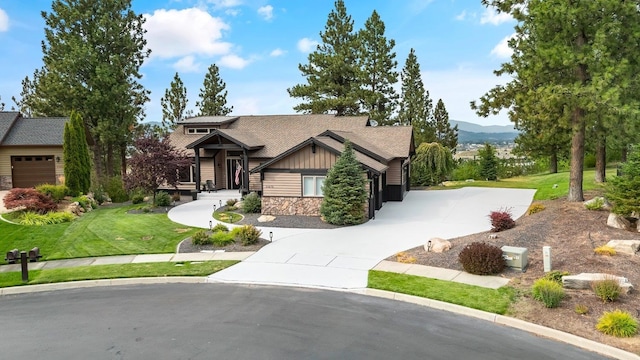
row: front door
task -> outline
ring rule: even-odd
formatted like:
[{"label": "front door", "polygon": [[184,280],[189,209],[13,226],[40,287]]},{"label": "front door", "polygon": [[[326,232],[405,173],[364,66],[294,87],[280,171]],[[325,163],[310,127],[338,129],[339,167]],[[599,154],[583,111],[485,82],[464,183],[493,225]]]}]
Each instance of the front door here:
[{"label": "front door", "polygon": [[227,189],[241,189],[243,184],[243,173],[245,170],[242,161],[239,157],[227,157],[226,161],[227,177]]}]

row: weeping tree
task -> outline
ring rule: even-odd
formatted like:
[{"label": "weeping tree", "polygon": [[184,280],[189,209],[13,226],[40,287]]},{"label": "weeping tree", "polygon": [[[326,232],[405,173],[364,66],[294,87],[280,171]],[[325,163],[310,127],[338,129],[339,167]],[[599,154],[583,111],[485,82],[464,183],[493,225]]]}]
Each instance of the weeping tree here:
[{"label": "weeping tree", "polygon": [[411,183],[420,186],[427,186],[439,184],[445,180],[451,173],[454,167],[454,161],[452,155],[451,150],[441,144],[436,142],[420,144],[416,150],[416,154],[412,160]]}]

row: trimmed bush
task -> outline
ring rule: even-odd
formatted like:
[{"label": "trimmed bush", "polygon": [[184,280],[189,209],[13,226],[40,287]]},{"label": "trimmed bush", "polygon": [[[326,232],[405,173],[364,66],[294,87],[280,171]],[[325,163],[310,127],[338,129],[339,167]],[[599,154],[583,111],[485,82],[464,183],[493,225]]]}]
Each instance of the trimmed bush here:
[{"label": "trimmed bush", "polygon": [[544,210],[545,208],[545,206],[543,204],[539,203],[534,203],[530,205],[527,211],[528,216],[529,215],[532,215],[536,213],[538,213]]},{"label": "trimmed bush", "polygon": [[107,202],[107,195],[106,195],[102,186],[99,186],[93,190],[94,199],[96,200],[98,204],[103,204],[106,200]]},{"label": "trimmed bush", "polygon": [[195,232],[192,236],[192,243],[195,245],[208,245],[212,244],[212,239],[209,235],[205,230],[200,229]]},{"label": "trimmed bush", "polygon": [[562,277],[570,274],[569,272],[565,271],[554,270],[545,274],[542,278],[545,279],[557,282],[558,284],[562,285]]},{"label": "trimmed bush", "polygon": [[124,188],[123,182],[121,178],[116,176],[109,179],[106,184],[105,188],[107,193],[111,199],[112,203],[120,203],[125,202],[129,200],[129,196]]},{"label": "trimmed bush", "polygon": [[217,231],[219,232],[214,232],[211,237],[211,241],[213,245],[222,247],[228,245],[232,244],[235,242],[235,238],[232,233],[221,231]]},{"label": "trimmed bush", "polygon": [[74,221],[75,217],[72,213],[68,212],[50,212],[45,214],[41,214],[34,212],[26,212],[23,213],[19,222],[21,225],[34,226],[39,226],[56,224]]},{"label": "trimmed bush", "polygon": [[509,229],[515,227],[515,222],[512,218],[512,216],[509,210],[501,210],[497,211],[492,211],[489,215],[492,227],[492,232],[498,232]]},{"label": "trimmed bush", "polygon": [[533,298],[537,300],[542,302],[547,308],[554,308],[558,306],[565,295],[564,289],[560,284],[555,281],[547,279],[542,278],[535,281],[532,287],[532,292]]},{"label": "trimmed bush", "polygon": [[603,208],[604,204],[604,200],[602,197],[598,197],[593,199],[593,201],[584,204],[585,208],[589,210],[595,211],[600,210]]},{"label": "trimmed bush", "polygon": [[234,228],[231,234],[244,246],[251,245],[257,243],[262,233],[259,229],[252,225],[245,225],[240,227]]},{"label": "trimmed bush", "polygon": [[237,199],[228,199],[226,202],[226,206],[231,207],[235,206],[236,202],[237,204]]},{"label": "trimmed bush", "polygon": [[620,337],[631,337],[638,333],[638,323],[636,319],[634,319],[632,315],[627,312],[620,310],[615,310],[611,312],[604,312],[603,316],[599,320],[596,326],[598,330],[605,334]]},{"label": "trimmed bush", "polygon": [[24,207],[24,210],[28,212],[34,212],[40,214],[45,214],[49,212],[57,210],[57,206],[50,196],[43,194],[32,188],[15,188],[10,190],[4,198],[4,204],[7,209],[14,209]]},{"label": "trimmed bush", "polygon": [[223,224],[219,223],[212,228],[212,232],[214,233],[219,232],[229,232],[229,231],[228,227]]},{"label": "trimmed bush", "polygon": [[611,247],[606,245],[602,245],[594,249],[594,253],[598,255],[602,255],[613,256],[616,254],[616,250],[615,249]]},{"label": "trimmed bush", "polygon": [[617,300],[621,292],[621,288],[619,283],[617,279],[613,278],[607,278],[601,280],[593,281],[591,286],[596,296],[601,299],[604,303],[613,302]]},{"label": "trimmed bush", "polygon": [[481,242],[476,242],[466,245],[459,254],[459,260],[466,272],[479,275],[487,275],[500,273],[505,268],[505,261],[503,257],[503,253],[501,249],[495,246]]},{"label": "trimmed bush", "polygon": [[245,196],[243,200],[243,211],[246,213],[260,213],[261,211],[261,199],[257,193],[253,192]]},{"label": "trimmed bush", "polygon": [[167,192],[163,191],[160,191],[156,194],[155,199],[155,205],[158,206],[170,206],[171,204],[171,197]]},{"label": "trimmed bush", "polygon": [[64,199],[64,197],[70,194],[69,189],[64,185],[43,184],[36,186],[36,190],[41,193],[49,196],[57,203]]},{"label": "trimmed bush", "polygon": [[133,204],[139,204],[143,202],[145,197],[143,193],[139,192],[134,192],[131,197],[131,200]]}]

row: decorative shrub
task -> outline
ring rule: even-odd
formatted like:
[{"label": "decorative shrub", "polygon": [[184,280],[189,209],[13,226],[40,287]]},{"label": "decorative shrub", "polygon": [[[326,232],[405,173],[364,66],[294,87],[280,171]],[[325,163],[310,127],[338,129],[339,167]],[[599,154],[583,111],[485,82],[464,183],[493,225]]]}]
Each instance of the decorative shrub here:
[{"label": "decorative shrub", "polygon": [[580,315],[584,315],[588,313],[589,311],[589,309],[586,305],[582,304],[577,304],[574,309],[576,313]]},{"label": "decorative shrub", "polygon": [[604,199],[601,197],[596,197],[591,201],[584,204],[586,209],[595,211],[600,210],[603,208],[604,204]]},{"label": "decorative shrub", "polygon": [[503,253],[501,249],[493,245],[487,244],[483,242],[474,242],[464,247],[459,254],[459,260],[465,271],[472,274],[483,275],[496,274],[501,272],[505,266],[505,261],[503,257]]},{"label": "decorative shrub", "polygon": [[93,209],[97,207],[95,200],[85,195],[83,195],[77,198],[77,200],[78,204],[85,210]]},{"label": "decorative shrub", "polygon": [[543,204],[539,203],[534,203],[532,204],[531,204],[527,211],[528,216],[529,215],[532,215],[536,213],[538,213],[544,210],[545,208],[545,206]]},{"label": "decorative shrub", "polygon": [[554,270],[547,273],[543,276],[543,280],[544,279],[550,280],[556,282],[561,285],[562,283],[562,277],[565,276],[569,275],[570,273],[566,271],[565,271]]},{"label": "decorative shrub", "polygon": [[611,335],[618,337],[631,337],[638,333],[638,323],[636,319],[634,319],[632,315],[622,310],[615,310],[611,312],[604,312],[603,316],[599,320],[596,326],[596,328],[604,334]]},{"label": "decorative shrub", "polygon": [[69,189],[64,185],[43,184],[36,186],[36,190],[41,193],[49,196],[57,203],[64,199],[64,197],[70,194]]},{"label": "decorative shrub", "polygon": [[138,191],[137,191],[133,193],[131,197],[131,200],[133,204],[139,204],[143,202],[145,197],[143,193]]},{"label": "decorative shrub", "polygon": [[398,262],[403,263],[407,263],[411,264],[416,263],[417,259],[416,258],[409,255],[409,254],[405,252],[401,252],[396,254],[396,258]]},{"label": "decorative shrub", "polygon": [[171,205],[171,197],[167,192],[163,191],[160,191],[156,194],[155,199],[155,205],[158,206],[167,206]]},{"label": "decorative shrub", "polygon": [[261,211],[261,200],[258,194],[254,192],[252,192],[245,196],[243,200],[243,211],[246,213],[260,213]]},{"label": "decorative shrub", "polygon": [[211,237],[211,240],[214,245],[222,247],[228,245],[233,244],[235,241],[233,234],[227,232],[221,231],[217,231],[219,232],[214,232]]},{"label": "decorative shrub", "polygon": [[200,229],[195,232],[192,236],[192,243],[195,245],[208,245],[212,244],[212,239],[209,235],[205,230]]},{"label": "decorative shrub", "polygon": [[237,203],[237,199],[229,199],[226,201],[226,205],[230,207],[236,206],[234,205]]},{"label": "decorative shrub", "polygon": [[29,211],[22,214],[21,218],[19,222],[22,225],[35,226],[39,226],[56,224],[74,221],[75,217],[72,213],[68,212],[50,212],[45,214],[41,214],[34,212]]},{"label": "decorative shrub", "polygon": [[96,200],[98,204],[103,204],[106,200],[107,202],[107,197],[102,186],[99,186],[93,190],[94,199]]},{"label": "decorative shrub", "polygon": [[598,255],[604,255],[613,256],[616,254],[616,250],[615,249],[611,247],[606,245],[602,245],[594,249],[594,253]]},{"label": "decorative shrub", "polygon": [[257,243],[262,233],[259,229],[252,225],[245,225],[240,227],[234,228],[231,234],[244,246],[251,245]]},{"label": "decorative shrub", "polygon": [[35,212],[40,214],[44,214],[53,211],[57,210],[57,206],[50,196],[43,194],[32,188],[15,188],[10,190],[4,198],[5,207],[8,209],[14,209],[24,207],[25,211]]},{"label": "decorative shrub", "polygon": [[621,292],[621,288],[618,280],[612,277],[613,278],[606,278],[601,280],[593,281],[591,285],[592,288],[597,297],[601,299],[604,302],[613,302],[618,299]]},{"label": "decorative shrub", "polygon": [[128,201],[129,197],[127,193],[124,188],[123,182],[121,178],[116,176],[109,179],[105,187],[107,193],[111,199],[112,202],[116,203],[120,203]]},{"label": "decorative shrub", "polygon": [[515,227],[515,222],[512,218],[511,212],[508,210],[501,210],[497,211],[492,211],[489,216],[491,223],[493,232],[498,232],[509,229]]},{"label": "decorative shrub", "polygon": [[212,228],[213,233],[220,232],[229,232],[229,231],[228,227],[223,224],[219,223]]},{"label": "decorative shrub", "polygon": [[535,281],[532,287],[532,292],[533,298],[537,300],[542,302],[548,308],[553,308],[557,307],[565,295],[564,289],[560,284],[555,281],[547,279],[542,278]]}]

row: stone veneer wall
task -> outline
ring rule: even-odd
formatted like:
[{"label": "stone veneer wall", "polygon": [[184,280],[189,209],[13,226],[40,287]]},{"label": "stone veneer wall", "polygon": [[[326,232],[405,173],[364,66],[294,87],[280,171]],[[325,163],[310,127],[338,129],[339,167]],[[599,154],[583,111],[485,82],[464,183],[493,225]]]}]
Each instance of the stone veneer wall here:
[{"label": "stone veneer wall", "polygon": [[12,187],[12,177],[10,176],[0,176],[0,190],[10,190]]},{"label": "stone veneer wall", "polygon": [[320,206],[323,198],[319,197],[270,197],[262,196],[262,214],[271,215],[295,215],[320,216]]}]

